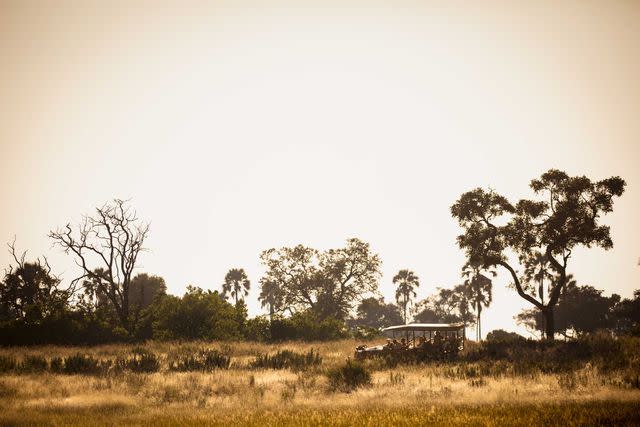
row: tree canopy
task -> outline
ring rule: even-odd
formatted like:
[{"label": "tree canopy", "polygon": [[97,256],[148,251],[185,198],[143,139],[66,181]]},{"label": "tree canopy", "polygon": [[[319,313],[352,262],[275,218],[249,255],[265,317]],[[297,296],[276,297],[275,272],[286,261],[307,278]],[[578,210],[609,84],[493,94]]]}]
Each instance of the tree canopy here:
[{"label": "tree canopy", "polygon": [[[451,213],[458,221],[464,232],[457,239],[459,246],[465,251],[469,261],[487,268],[495,266],[504,267],[510,274],[515,288],[520,296],[542,312],[545,318],[545,327],[548,339],[553,339],[555,331],[553,310],[567,281],[567,264],[575,248],[581,246],[589,248],[595,246],[610,249],[613,245],[608,226],[599,223],[599,217],[612,211],[614,197],[622,196],[626,183],[621,177],[612,177],[594,182],[584,176],[571,176],[559,170],[551,169],[530,182],[530,187],[539,199],[523,199],[514,204],[492,190],[474,189],[463,194],[451,207]],[[516,270],[536,251],[543,253],[554,273],[554,280],[550,284],[549,297],[546,303],[537,296],[534,284],[522,280]],[[512,260],[511,254],[516,254],[518,261]]]}]

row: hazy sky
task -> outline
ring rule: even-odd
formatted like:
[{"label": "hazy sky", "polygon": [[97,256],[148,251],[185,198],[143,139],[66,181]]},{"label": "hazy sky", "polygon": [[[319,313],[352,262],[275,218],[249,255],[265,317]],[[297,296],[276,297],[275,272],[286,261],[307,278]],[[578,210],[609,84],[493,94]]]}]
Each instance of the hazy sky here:
[{"label": "hazy sky", "polygon": [[[341,246],[349,236],[368,241],[384,262],[381,290],[390,302],[393,297],[392,276],[401,268],[413,269],[421,279],[419,298],[458,283],[463,254],[454,243],[459,230],[448,209],[463,191],[487,185],[513,199],[530,196],[527,182],[553,167],[599,179],[618,174],[628,181],[627,191],[603,221],[611,226],[615,249],[576,251],[569,267],[579,282],[628,296],[640,285],[640,169],[640,1],[496,2],[413,1],[170,2],[0,1],[0,181],[3,203],[0,213],[0,242],[13,240],[32,255],[45,254],[67,282],[78,274],[72,263],[45,237],[49,230],[72,221],[113,197],[131,199],[141,217],[151,221],[151,233],[140,270],[164,276],[171,293],[183,294],[187,283],[218,290],[228,268],[245,267],[254,285],[249,300],[251,314],[259,313],[257,282],[263,270],[257,257],[263,249],[301,243],[321,249]],[[495,281],[494,304],[485,314],[484,329],[516,329],[512,316],[528,305],[506,286],[509,277],[502,270]],[[8,252],[0,250],[0,266],[9,264]]]}]

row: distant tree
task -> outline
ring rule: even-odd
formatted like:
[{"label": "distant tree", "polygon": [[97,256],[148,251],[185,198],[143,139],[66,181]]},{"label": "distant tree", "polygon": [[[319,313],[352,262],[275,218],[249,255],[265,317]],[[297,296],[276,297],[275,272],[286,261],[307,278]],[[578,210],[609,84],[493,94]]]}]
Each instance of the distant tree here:
[{"label": "distant tree", "polygon": [[147,335],[151,335],[151,326],[147,319],[149,316],[148,310],[156,299],[162,296],[166,295],[166,284],[163,278],[159,276],[151,275],[144,273],[140,273],[133,278],[129,289],[130,296],[129,296],[133,321],[134,325],[139,326],[142,319],[147,326]]},{"label": "distant tree", "polygon": [[402,314],[395,304],[386,304],[382,298],[369,297],[361,301],[357,308],[357,315],[352,323],[356,326],[360,327],[378,329],[400,324],[403,322]]},{"label": "distant tree", "polygon": [[269,320],[271,321],[276,313],[280,313],[284,309],[283,302],[284,296],[282,291],[278,284],[278,283],[261,278],[260,283],[261,290],[260,292],[259,299],[262,308],[268,308],[269,314]]},{"label": "distant tree", "polygon": [[319,266],[323,280],[319,281],[323,286],[319,296],[319,305],[317,311],[321,318],[332,317],[343,321],[353,309],[356,304],[366,296],[374,294],[378,288],[378,282],[381,275],[380,268],[382,263],[378,255],[371,251],[369,244],[356,238],[349,238],[343,248],[333,249],[320,253]]},{"label": "distant tree", "polygon": [[226,299],[229,294],[235,301],[236,306],[240,298],[241,299],[248,294],[250,287],[250,282],[244,269],[233,268],[227,272],[222,287],[222,296]]},{"label": "distant tree", "polygon": [[471,303],[466,288],[462,285],[458,285],[451,289],[445,288],[437,288],[437,292],[416,304],[415,309],[414,321],[422,323],[451,323],[464,322],[468,324],[474,322],[474,317],[469,309]]},{"label": "distant tree", "polygon": [[11,321],[20,321],[27,325],[39,324],[48,317],[58,312],[66,309],[69,296],[69,292],[59,288],[60,279],[53,274],[46,258],[42,262],[39,258],[32,262],[25,262],[26,250],[19,258],[16,253],[15,242],[8,245],[15,264],[10,266],[5,272],[4,278],[0,284],[0,320]]},{"label": "distant tree", "polygon": [[[451,212],[465,232],[456,239],[460,247],[465,250],[468,260],[485,268],[500,266],[508,271],[518,294],[541,311],[545,319],[545,331],[548,339],[553,339],[555,334],[554,309],[567,282],[567,263],[574,249],[581,246],[587,247],[598,246],[608,249],[613,246],[608,226],[598,225],[600,215],[611,212],[613,208],[613,198],[623,194],[626,182],[617,176],[594,182],[583,176],[571,177],[564,172],[552,169],[529,183],[534,192],[541,196],[541,200],[521,200],[514,206],[505,197],[479,188],[463,194],[451,208]],[[517,253],[520,265],[524,265],[536,250],[544,254],[555,273],[546,304],[537,298],[534,284],[522,282],[516,271],[518,264],[509,258],[510,253]]]},{"label": "distant tree", "polygon": [[321,319],[331,317],[343,320],[359,301],[377,290],[381,262],[377,254],[372,253],[368,244],[357,239],[348,239],[346,247],[322,252],[315,249],[299,245],[292,248],[287,247],[266,250],[261,255],[261,260],[267,269],[260,283],[277,283],[279,291],[278,296],[282,296],[282,306],[293,312],[311,310]]},{"label": "distant tree", "polygon": [[[482,274],[480,265],[471,263],[467,263],[463,268],[461,277],[465,278],[463,285],[464,289],[463,293],[467,295],[472,304],[474,310],[476,314],[476,340],[479,341],[482,339],[481,328],[481,315],[483,307],[488,307],[492,301],[492,280]],[[489,270],[491,274],[495,275],[495,271]]]},{"label": "distant tree", "polygon": [[538,251],[534,251],[529,253],[524,257],[523,262],[525,268],[524,273],[523,283],[538,283],[538,297],[543,305],[544,303],[545,290],[544,288],[545,280],[553,281],[555,277],[551,269],[551,266],[546,255]]},{"label": "distant tree", "polygon": [[622,300],[617,303],[612,310],[612,318],[615,332],[620,335],[628,335],[640,336],[640,289],[634,291],[632,298]]},{"label": "distant tree", "polygon": [[[578,286],[574,280],[570,280],[560,296],[555,310],[556,332],[566,336],[571,332],[579,335],[593,332],[599,329],[607,329],[613,327],[613,318],[611,311],[621,298],[617,295],[606,297],[602,295],[603,291],[590,286]],[[532,309],[521,312],[517,317],[518,322],[531,329],[544,330],[544,319],[539,310]]]},{"label": "distant tree", "polygon": [[407,312],[408,307],[416,296],[417,295],[415,290],[419,285],[419,279],[413,272],[406,269],[402,269],[393,277],[393,282],[396,286],[395,298],[402,310],[404,323],[406,324],[408,319]]},{"label": "distant tree", "polygon": [[224,300],[217,291],[206,290],[188,285],[187,291],[182,298],[169,295],[162,296],[155,305],[153,327],[153,334],[156,339],[198,339],[217,340],[236,339],[242,337],[242,325],[238,323],[237,310],[231,304]]},{"label": "distant tree", "polygon": [[514,341],[524,340],[524,337],[518,334],[513,332],[509,332],[502,329],[497,329],[488,333],[486,337],[487,341]]},{"label": "distant tree", "polygon": [[[49,237],[67,253],[71,253],[75,258],[76,264],[82,269],[82,274],[71,282],[75,285],[87,281],[95,283],[96,288],[107,297],[115,311],[120,326],[130,334],[135,328],[134,320],[131,315],[130,288],[135,268],[149,230],[149,225],[140,221],[135,212],[128,206],[126,201],[116,199],[112,202],[97,208],[94,216],[85,216],[75,232],[70,224],[49,233]],[[100,270],[95,266],[100,265]]]}]

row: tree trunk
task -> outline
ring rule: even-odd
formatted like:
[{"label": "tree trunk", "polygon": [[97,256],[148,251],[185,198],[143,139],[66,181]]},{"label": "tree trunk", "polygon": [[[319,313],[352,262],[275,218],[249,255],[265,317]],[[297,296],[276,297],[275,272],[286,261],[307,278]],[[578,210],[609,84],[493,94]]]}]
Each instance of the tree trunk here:
[{"label": "tree trunk", "polygon": [[555,330],[554,318],[553,307],[547,305],[542,311],[545,321],[545,331],[546,339],[553,341],[554,340]]}]

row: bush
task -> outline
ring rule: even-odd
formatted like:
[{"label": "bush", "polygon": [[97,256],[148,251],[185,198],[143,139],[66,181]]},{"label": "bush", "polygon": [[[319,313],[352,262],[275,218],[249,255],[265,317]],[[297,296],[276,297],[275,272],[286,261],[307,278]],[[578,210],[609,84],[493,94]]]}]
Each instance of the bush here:
[{"label": "bush", "polygon": [[329,385],[332,390],[337,391],[350,392],[358,388],[371,385],[371,374],[367,368],[362,363],[348,359],[344,365],[328,370],[326,374],[329,381]]},{"label": "bush", "polygon": [[317,366],[322,363],[322,359],[317,351],[311,350],[305,354],[303,353],[299,353],[289,350],[282,350],[272,355],[266,354],[258,355],[251,364],[251,368],[278,369],[284,369],[301,370],[311,366]]},{"label": "bush", "polygon": [[20,365],[20,371],[26,373],[35,373],[42,372],[47,370],[48,366],[47,360],[43,357],[38,355],[30,355],[25,357],[22,361]]},{"label": "bush", "polygon": [[63,358],[63,364],[62,373],[70,375],[77,374],[96,374],[101,372],[101,365],[98,359],[94,358],[93,356],[77,353],[77,354]]},{"label": "bush", "polygon": [[132,350],[132,355],[124,359],[118,359],[116,362],[116,366],[121,369],[126,369],[138,373],[146,373],[157,372],[160,368],[160,363],[158,358],[154,353],[142,348],[136,348]]},{"label": "bush", "polygon": [[310,311],[294,313],[290,318],[274,318],[271,323],[270,332],[271,340],[275,341],[290,340],[321,341],[333,340],[347,338],[349,334],[345,324],[341,321],[333,318],[326,318],[322,319]]},{"label": "bush", "polygon": [[14,357],[0,355],[0,373],[7,373],[15,370],[17,365],[16,360]]},{"label": "bush", "polygon": [[213,349],[200,349],[192,354],[175,356],[174,359],[169,362],[169,369],[173,371],[178,371],[182,372],[189,371],[211,371],[217,369],[228,369],[230,365],[230,357],[223,353]]}]

